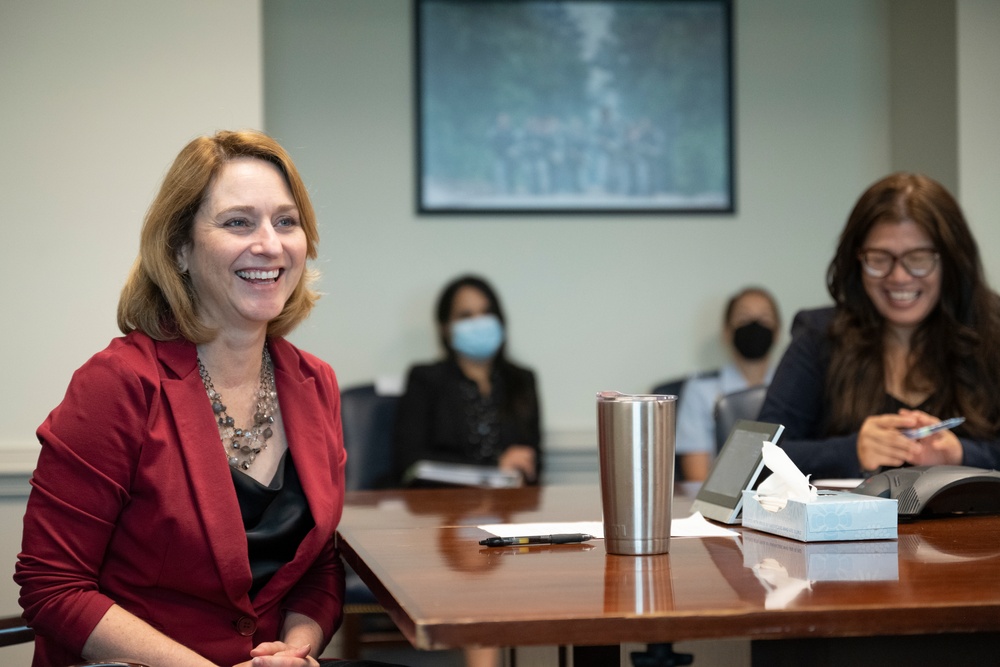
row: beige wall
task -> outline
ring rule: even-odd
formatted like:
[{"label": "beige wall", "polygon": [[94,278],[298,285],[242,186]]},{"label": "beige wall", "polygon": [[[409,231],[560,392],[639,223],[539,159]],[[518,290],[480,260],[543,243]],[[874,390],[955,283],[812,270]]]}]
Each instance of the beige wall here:
[{"label": "beige wall", "polygon": [[890,0],[890,107],[891,165],[893,170],[920,170],[935,178],[957,194],[959,182],[957,141],[958,87],[957,13],[955,0]]},{"label": "beige wall", "polygon": [[118,293],[137,250],[141,218],[173,157],[190,138],[221,128],[263,126],[261,19],[259,2],[240,0],[179,0],[170,2],[117,0],[7,0],[0,5],[0,86],[3,101],[0,128],[0,201],[2,205],[4,287],[0,295],[0,312],[6,324],[0,337],[3,354],[0,402],[8,416],[0,435],[0,470],[21,468],[34,460],[34,429],[63,396],[70,373],[117,334],[115,315]]},{"label": "beige wall", "polygon": [[958,161],[960,178],[959,195],[972,224],[992,283],[995,287],[1000,286],[1000,131],[996,128],[1000,114],[1000,85],[996,76],[1000,68],[1000,4],[994,0],[961,0],[958,4],[958,113]]},{"label": "beige wall", "polygon": [[[430,310],[441,284],[460,271],[477,270],[494,280],[507,306],[512,354],[539,371],[549,447],[593,445],[593,396],[599,390],[645,391],[660,379],[721,363],[716,331],[724,298],[743,283],[761,283],[775,291],[788,319],[796,310],[826,303],[824,273],[845,217],[864,186],[893,169],[919,170],[935,175],[981,209],[973,223],[980,236],[988,271],[1000,261],[989,249],[1000,243],[988,220],[999,190],[987,184],[997,171],[993,121],[1000,106],[986,76],[1000,65],[1000,5],[983,0],[907,0],[904,12],[891,0],[758,0],[735,3],[737,214],[730,216],[417,216],[414,211],[411,3],[396,0],[265,2],[265,112],[267,128],[289,146],[310,183],[321,219],[325,300],[294,340],[332,362],[344,384],[403,373],[410,363],[437,355]],[[919,61],[899,56],[894,42],[913,50],[914,37],[939,44]],[[971,187],[970,172],[987,176]],[[970,149],[983,156],[969,166]]]},{"label": "beige wall", "polygon": [[[71,372],[115,335],[116,296],[135,254],[142,215],[173,156],[191,137],[223,127],[263,125],[260,3],[242,0],[100,1],[81,3],[74,0],[5,0],[0,6],[0,149],[0,228],[3,232],[4,286],[0,294],[0,315],[3,319],[0,401],[6,414],[0,440],[0,615],[18,613],[17,589],[10,577],[18,550],[27,483],[23,476],[3,474],[31,469],[37,449],[33,430],[63,395]],[[0,649],[0,664],[13,666],[30,664],[30,644]]]},{"label": "beige wall", "polygon": [[507,306],[513,355],[538,370],[550,445],[594,445],[594,393],[600,390],[643,391],[669,376],[720,363],[716,334],[725,297],[745,282],[762,283],[775,291],[788,316],[798,308],[826,303],[823,276],[839,230],[860,189],[887,171],[890,163],[888,17],[883,1],[758,0],[735,3],[737,214],[730,216],[468,216],[418,217],[414,212],[411,4],[394,0],[306,0],[293,3],[265,3],[265,111],[267,128],[290,147],[311,185],[323,226],[321,252],[326,298],[295,339],[331,362],[345,384],[404,371],[410,362],[437,354],[430,312],[439,287],[454,274],[474,268],[494,280]]},{"label": "beige wall", "polygon": [[[15,0],[0,4],[0,88],[4,93],[0,172],[7,287],[0,296],[5,356],[0,396],[7,420],[0,436],[0,470],[30,468],[35,450],[34,429],[62,396],[71,372],[116,334],[114,314],[118,291],[135,253],[141,216],[170,160],[187,139],[220,127],[265,126],[289,147],[310,187],[322,221],[321,267],[326,298],[293,339],[331,362],[345,384],[403,372],[411,362],[436,355],[429,310],[440,284],[457,272],[474,268],[494,279],[508,308],[512,353],[539,372],[550,446],[593,446],[593,394],[600,389],[643,391],[660,379],[721,361],[715,335],[723,298],[743,282],[759,282],[775,290],[786,313],[826,302],[822,277],[842,222],[860,189],[893,167],[902,142],[922,140],[892,134],[891,85],[900,66],[890,58],[890,0],[757,0],[735,3],[737,206],[735,216],[539,217],[417,217],[413,205],[411,4],[404,0],[298,0],[294,2],[199,2]],[[1000,268],[1000,227],[991,223],[998,206],[998,94],[993,75],[1000,64],[1000,5],[989,0],[955,0],[958,189],[969,210],[992,275]]]}]

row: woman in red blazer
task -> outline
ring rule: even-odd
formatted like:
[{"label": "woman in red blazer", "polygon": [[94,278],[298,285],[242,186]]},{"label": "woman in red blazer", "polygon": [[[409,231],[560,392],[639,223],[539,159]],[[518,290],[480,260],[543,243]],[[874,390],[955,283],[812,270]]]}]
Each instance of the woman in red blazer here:
[{"label": "woman in red blazer", "polygon": [[222,132],[192,141],[179,153],[145,219],[139,254],[119,301],[118,322],[123,334],[76,371],[63,401],[37,430],[42,446],[25,517],[22,550],[15,570],[25,617],[36,633],[35,666],[63,665],[86,659],[126,658],[157,666],[313,666],[341,620],[344,572],[332,539],[342,511],[344,462],[337,381],[330,366],[283,339],[309,312],[317,298],[305,260],[316,258],[317,225],[304,185],[287,153],[269,137],[255,132]]}]

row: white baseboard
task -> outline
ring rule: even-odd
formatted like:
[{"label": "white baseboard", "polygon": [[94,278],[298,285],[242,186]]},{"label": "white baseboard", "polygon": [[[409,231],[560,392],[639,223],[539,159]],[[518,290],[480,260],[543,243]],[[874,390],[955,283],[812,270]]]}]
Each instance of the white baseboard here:
[{"label": "white baseboard", "polygon": [[596,429],[577,429],[557,428],[546,430],[543,434],[543,446],[546,451],[567,450],[578,450],[582,451],[591,450],[596,454],[597,448],[597,436]]},{"label": "white baseboard", "polygon": [[37,462],[40,446],[36,443],[30,445],[1,443],[0,448],[0,475],[30,475],[33,471]]},{"label": "white baseboard", "polygon": [[[598,468],[597,460],[596,433],[589,429],[555,429],[546,432],[543,437],[543,448],[545,459],[546,483],[575,483],[579,481],[590,481],[591,475],[595,481]],[[38,443],[26,444],[22,443],[0,442],[0,477],[28,479],[34,470],[40,449]]]},{"label": "white baseboard", "polygon": [[596,443],[596,434],[591,430],[554,430],[545,433],[543,444],[543,455],[544,459],[543,480],[544,484],[595,484],[599,482],[599,461]]}]

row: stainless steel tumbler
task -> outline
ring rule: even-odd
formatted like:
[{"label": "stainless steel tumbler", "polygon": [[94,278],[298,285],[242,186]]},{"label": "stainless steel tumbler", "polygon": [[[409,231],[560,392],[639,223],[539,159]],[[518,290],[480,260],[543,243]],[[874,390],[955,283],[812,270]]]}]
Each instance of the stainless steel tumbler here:
[{"label": "stainless steel tumbler", "polygon": [[647,555],[667,553],[669,549],[674,470],[676,408],[677,397],[665,395],[632,395],[615,392],[599,392],[597,397],[598,435],[605,548],[608,554],[629,555]]}]

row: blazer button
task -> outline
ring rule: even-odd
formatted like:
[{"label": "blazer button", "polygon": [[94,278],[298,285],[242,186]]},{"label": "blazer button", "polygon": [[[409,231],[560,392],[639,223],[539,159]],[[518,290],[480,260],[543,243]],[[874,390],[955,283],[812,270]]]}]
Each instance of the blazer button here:
[{"label": "blazer button", "polygon": [[252,617],[242,616],[235,623],[236,629],[241,636],[249,636],[253,635],[256,629],[256,622]]}]

